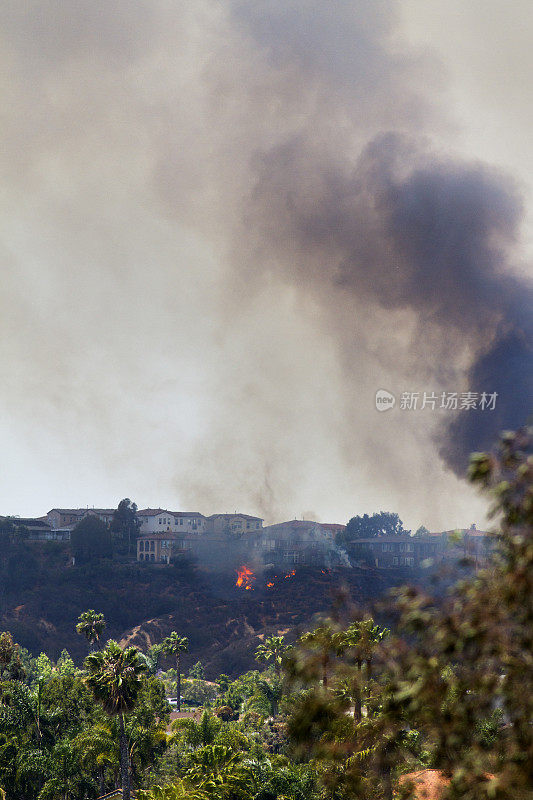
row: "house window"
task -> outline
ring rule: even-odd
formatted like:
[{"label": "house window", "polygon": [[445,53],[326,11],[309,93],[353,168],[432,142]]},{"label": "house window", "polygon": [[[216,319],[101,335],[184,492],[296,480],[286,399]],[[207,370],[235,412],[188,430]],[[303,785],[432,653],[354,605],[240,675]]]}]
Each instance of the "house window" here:
[{"label": "house window", "polygon": [[398,565],[398,561],[399,561],[398,557],[394,557],[393,560],[393,566],[397,566]]},{"label": "house window", "polygon": [[150,542],[150,550],[153,551],[155,550],[155,542],[156,541],[152,540]]},{"label": "house window", "polygon": [[382,546],[382,552],[386,552],[388,549],[388,548],[387,544],[383,543]]}]

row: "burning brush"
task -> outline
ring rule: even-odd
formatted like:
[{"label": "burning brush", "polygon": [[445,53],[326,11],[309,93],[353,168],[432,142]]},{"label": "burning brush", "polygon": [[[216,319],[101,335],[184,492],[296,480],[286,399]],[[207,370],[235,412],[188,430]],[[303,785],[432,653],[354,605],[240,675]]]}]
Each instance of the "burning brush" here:
[{"label": "burning brush", "polygon": [[235,585],[239,588],[243,588],[246,590],[253,590],[256,577],[253,571],[246,566],[242,566],[237,572],[238,575],[237,580]]}]

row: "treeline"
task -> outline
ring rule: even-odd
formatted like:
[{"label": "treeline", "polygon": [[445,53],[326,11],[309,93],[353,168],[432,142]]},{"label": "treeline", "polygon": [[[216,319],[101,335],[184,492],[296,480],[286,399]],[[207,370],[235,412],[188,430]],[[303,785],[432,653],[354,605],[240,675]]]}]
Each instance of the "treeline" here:
[{"label": "treeline", "polygon": [[[450,800],[529,800],[533,783],[533,493],[533,433],[524,431],[504,437],[499,453],[474,457],[470,478],[492,494],[499,519],[496,557],[490,568],[458,584],[444,604],[415,589],[400,589],[390,610],[391,631],[339,600],[329,618],[322,619],[290,648],[282,635],[265,638],[255,654],[262,669],[247,672],[232,681],[224,674],[211,683],[205,680],[200,663],[182,677],[180,659],[189,647],[186,638],[175,631],[144,653],[133,647],[121,648],[112,639],[103,646],[105,619],[91,609],[80,616],[77,628],[90,650],[80,670],[64,652],[54,665],[43,655],[31,660],[5,632],[0,639],[0,784],[8,800],[88,800],[120,784],[125,800],[133,787],[137,800],[336,800],[389,800],[416,796],[416,784],[430,769]],[[175,690],[194,713],[172,721],[167,697]]]}]

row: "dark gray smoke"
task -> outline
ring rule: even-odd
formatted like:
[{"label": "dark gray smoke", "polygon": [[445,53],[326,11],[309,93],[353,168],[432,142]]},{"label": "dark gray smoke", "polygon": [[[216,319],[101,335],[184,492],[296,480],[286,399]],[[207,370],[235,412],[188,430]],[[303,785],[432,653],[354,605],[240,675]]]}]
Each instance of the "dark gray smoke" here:
[{"label": "dark gray smoke", "polygon": [[438,434],[439,451],[453,470],[463,477],[472,451],[491,447],[501,430],[521,427],[533,407],[533,284],[513,275],[511,257],[522,215],[521,201],[513,181],[482,164],[436,159],[413,138],[387,133],[367,144],[354,169],[350,169],[350,154],[333,160],[328,152],[312,150],[305,139],[296,139],[263,155],[258,163],[253,228],[262,230],[264,249],[277,252],[278,263],[300,284],[316,284],[324,304],[331,300],[328,284],[346,289],[354,297],[354,310],[363,302],[386,309],[404,309],[416,312],[418,340],[441,338],[425,356],[427,373],[444,378],[455,373],[461,352],[469,360],[460,390],[497,395],[495,410],[479,409],[449,414]]}]

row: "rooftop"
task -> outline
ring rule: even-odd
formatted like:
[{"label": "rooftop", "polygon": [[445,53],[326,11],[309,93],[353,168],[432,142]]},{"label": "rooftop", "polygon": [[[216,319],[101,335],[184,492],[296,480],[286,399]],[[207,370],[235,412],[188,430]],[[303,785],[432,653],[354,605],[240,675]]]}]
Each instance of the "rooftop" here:
[{"label": "rooftop", "polygon": [[249,520],[259,521],[263,521],[263,519],[258,517],[249,515],[240,512],[236,512],[231,514],[223,513],[225,514],[213,514],[208,517],[208,519],[222,518],[231,519],[236,517],[240,517]]},{"label": "rooftop", "polygon": [[180,517],[189,518],[191,517],[205,519],[205,515],[204,515],[199,512],[192,512],[179,511],[175,512],[168,512],[170,513],[175,517]]}]

